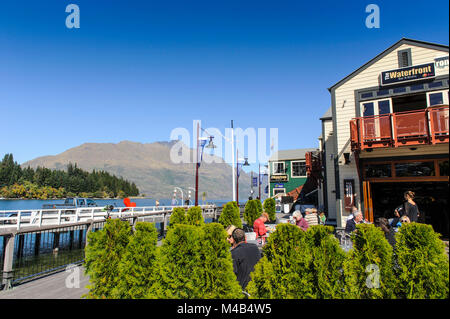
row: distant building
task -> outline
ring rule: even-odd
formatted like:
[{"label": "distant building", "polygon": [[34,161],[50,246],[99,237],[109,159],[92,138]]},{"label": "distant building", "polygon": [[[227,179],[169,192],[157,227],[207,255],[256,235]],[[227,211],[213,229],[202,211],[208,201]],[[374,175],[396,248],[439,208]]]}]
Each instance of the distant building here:
[{"label": "distant building", "polygon": [[307,174],[305,154],[309,152],[317,151],[317,149],[311,148],[302,149],[281,150],[271,156],[269,160],[269,196],[272,197],[278,195],[285,195],[292,196],[295,201],[300,194],[307,180]]},{"label": "distant building", "polygon": [[320,171],[324,182],[319,184],[319,200],[329,215],[336,218],[337,226],[343,227],[353,205],[361,209],[368,220],[373,221],[378,217],[393,217],[394,210],[403,203],[403,191],[410,190],[416,193],[416,199],[423,222],[430,224],[445,237],[449,237],[449,220],[448,201],[449,177],[449,46],[408,39],[402,39],[329,88],[331,96],[331,106],[321,118],[322,132],[320,139]]}]

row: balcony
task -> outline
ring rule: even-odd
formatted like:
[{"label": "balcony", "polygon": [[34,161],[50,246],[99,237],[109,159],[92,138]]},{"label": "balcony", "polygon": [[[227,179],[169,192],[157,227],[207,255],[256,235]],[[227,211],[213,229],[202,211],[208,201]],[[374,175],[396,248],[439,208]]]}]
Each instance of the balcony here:
[{"label": "balcony", "polygon": [[350,121],[351,145],[352,151],[379,148],[434,144],[445,143],[449,143],[449,105],[438,105],[421,110],[402,112],[355,118]]},{"label": "balcony", "polygon": [[317,179],[321,179],[322,177],[321,173],[322,171],[322,161],[321,159],[322,153],[318,151],[312,151],[314,152],[309,152],[305,153],[305,160],[307,175],[313,177]]}]

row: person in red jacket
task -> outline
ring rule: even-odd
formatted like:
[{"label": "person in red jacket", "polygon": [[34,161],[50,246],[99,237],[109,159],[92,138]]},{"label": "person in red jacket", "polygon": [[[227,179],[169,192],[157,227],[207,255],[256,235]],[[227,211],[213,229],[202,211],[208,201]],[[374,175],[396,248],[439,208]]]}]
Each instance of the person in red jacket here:
[{"label": "person in red jacket", "polygon": [[253,223],[253,228],[257,238],[260,238],[266,235],[267,234],[267,230],[264,224],[265,222],[269,220],[269,215],[265,212],[263,212],[259,218],[255,220],[254,225]]}]

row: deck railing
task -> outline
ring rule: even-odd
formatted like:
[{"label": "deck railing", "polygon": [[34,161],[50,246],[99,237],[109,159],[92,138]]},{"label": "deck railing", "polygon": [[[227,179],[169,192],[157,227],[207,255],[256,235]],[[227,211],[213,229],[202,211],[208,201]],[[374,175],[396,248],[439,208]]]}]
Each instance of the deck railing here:
[{"label": "deck railing", "polygon": [[384,147],[393,147],[445,143],[449,142],[449,105],[440,105],[421,110],[392,113],[380,115],[355,118],[350,121],[350,132],[351,136],[352,150],[360,150]]}]

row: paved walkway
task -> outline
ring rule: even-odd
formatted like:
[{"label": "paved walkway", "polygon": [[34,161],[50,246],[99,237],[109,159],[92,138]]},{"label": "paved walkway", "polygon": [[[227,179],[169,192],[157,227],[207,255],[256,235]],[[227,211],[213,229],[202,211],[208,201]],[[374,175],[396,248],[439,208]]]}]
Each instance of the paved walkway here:
[{"label": "paved walkway", "polygon": [[84,274],[84,268],[80,266],[73,267],[74,268],[31,281],[17,286],[5,291],[0,291],[0,299],[80,299],[82,295],[87,293],[89,290],[85,288],[89,283],[89,279]]}]

